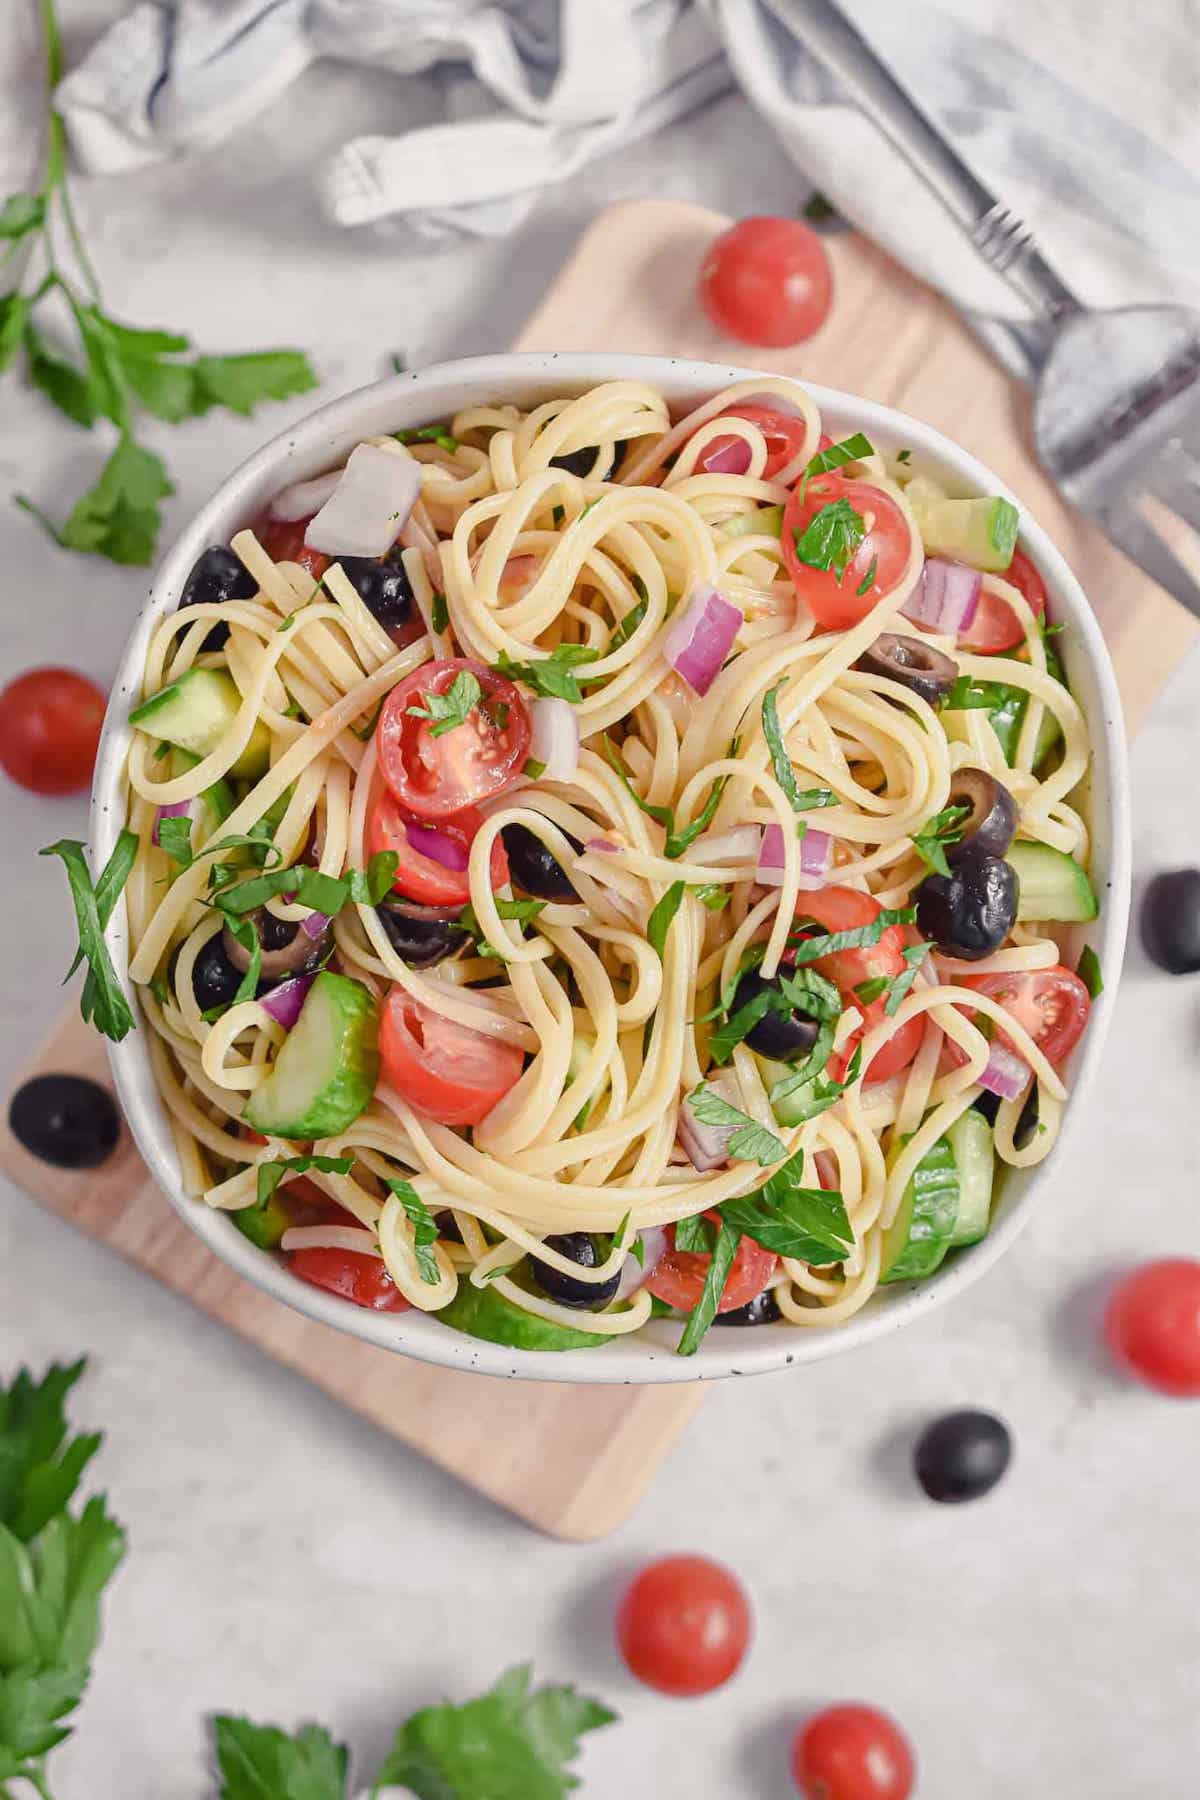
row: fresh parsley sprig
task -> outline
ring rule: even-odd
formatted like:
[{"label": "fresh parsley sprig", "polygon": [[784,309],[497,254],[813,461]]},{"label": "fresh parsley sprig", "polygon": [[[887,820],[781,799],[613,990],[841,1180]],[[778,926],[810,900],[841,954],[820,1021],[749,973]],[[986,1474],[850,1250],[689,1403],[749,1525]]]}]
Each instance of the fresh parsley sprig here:
[{"label": "fresh parsley sprig", "polygon": [[414,1252],[420,1277],[427,1285],[437,1285],[441,1278],[441,1271],[433,1250],[439,1236],[438,1226],[410,1181],[388,1178],[385,1185],[399,1198],[406,1215],[413,1227]]},{"label": "fresh parsley sprig", "polygon": [[803,529],[796,527],[793,532],[795,552],[799,561],[817,570],[834,572],[839,584],[844,580],[846,570],[866,534],[865,520],[844,496],[822,506]]},{"label": "fresh parsley sprig", "polygon": [[430,736],[439,737],[464,724],[469,715],[483,698],[483,689],[477,677],[469,670],[460,670],[454,677],[450,687],[445,695],[429,692],[421,692],[425,706],[410,705],[407,709],[407,716],[430,721]]},{"label": "fresh parsley sprig", "polygon": [[134,864],[138,849],[137,834],[123,829],[109,859],[93,887],[84,846],[79,840],[62,839],[38,852],[62,858],[76,914],[79,944],[65,980],[69,980],[84,960],[89,966],[80,1001],[81,1016],[112,1041],[120,1042],[134,1026],[134,1018],[104,940],[104,932]]},{"label": "fresh parsley sprig", "polygon": [[728,1142],[729,1153],[734,1159],[758,1163],[767,1166],[782,1159],[786,1153],[785,1146],[774,1132],[728,1102],[712,1086],[702,1083],[689,1094],[686,1102],[695,1118],[702,1123],[722,1127],[734,1127]]},{"label": "fresh parsley sprig", "polygon": [[599,658],[600,652],[593,647],[575,644],[560,644],[545,657],[523,662],[515,661],[502,650],[494,668],[511,680],[519,680],[532,688],[540,695],[563,699],[573,704],[580,704],[584,698],[577,669]]},{"label": "fresh parsley sprig", "polygon": [[[31,249],[23,280],[0,299],[0,371],[23,353],[28,381],[75,424],[90,430],[103,417],[116,427],[117,441],[94,486],[80,498],[61,527],[23,495],[15,499],[65,549],[100,555],[120,564],[145,565],[153,559],[161,522],[160,502],[174,491],[161,457],[136,441],[136,419],[139,409],[173,424],[220,406],[247,415],[262,401],[285,399],[316,387],[316,377],[303,353],[283,350],[228,356],[191,356],[188,337],[172,331],[135,329],[105,312],[97,279],[79,232],[67,182],[65,134],[62,118],[48,103],[47,145],[41,189],[11,195],[0,206],[0,237],[7,261],[23,244]],[[63,300],[78,342],[78,356],[64,359],[35,320],[45,301]],[[52,94],[63,72],[62,43],[53,0],[42,0],[48,95]],[[64,234],[76,273],[70,273],[60,258]]]}]

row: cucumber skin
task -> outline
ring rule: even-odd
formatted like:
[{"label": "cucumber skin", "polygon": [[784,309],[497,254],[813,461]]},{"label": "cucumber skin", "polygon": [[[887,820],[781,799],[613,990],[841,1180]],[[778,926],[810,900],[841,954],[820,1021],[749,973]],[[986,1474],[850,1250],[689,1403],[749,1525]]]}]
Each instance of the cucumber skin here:
[{"label": "cucumber skin", "polygon": [[[317,975],[304,1003],[299,1019],[278,1054],[271,1076],[252,1094],[243,1114],[245,1122],[265,1135],[312,1142],[346,1130],[369,1104],[379,1076],[378,1035],[378,1009],[367,989],[357,980],[326,970]],[[321,1089],[299,1110],[288,1111],[281,1098],[295,1082],[292,1065],[301,1065],[309,1041],[303,1032],[304,1016],[317,1001],[316,1019],[331,1009],[340,1028],[334,1050],[334,1070]]]},{"label": "cucumber skin", "polygon": [[[191,668],[135,708],[129,715],[130,723],[202,759],[210,753],[241,705],[241,697],[231,675],[222,669]],[[234,778],[258,779],[269,767],[270,738],[266,727],[258,720],[244,751],[227,772]],[[189,689],[194,689],[199,703],[197,710],[207,715],[198,731],[188,719]]]},{"label": "cucumber skin", "polygon": [[1072,923],[1084,923],[1095,919],[1099,910],[1096,895],[1087,874],[1075,859],[1046,845],[1026,840],[1018,840],[1009,847],[1006,857],[1017,874],[1020,889],[1016,917],[1018,921]]},{"label": "cucumber skin", "polygon": [[478,1288],[461,1279],[456,1297],[434,1315],[451,1328],[486,1341],[525,1351],[559,1351],[597,1347],[610,1341],[606,1336],[560,1326],[522,1309],[489,1286]]},{"label": "cucumber skin", "polygon": [[921,1159],[907,1187],[895,1220],[884,1236],[880,1283],[927,1277],[937,1269],[950,1246],[958,1208],[959,1186],[954,1154],[945,1138],[937,1140]]},{"label": "cucumber skin", "polygon": [[919,493],[914,499],[910,485],[909,495],[924,547],[929,554],[966,562],[987,572],[1002,573],[1010,566],[1019,526],[1019,515],[1011,503],[999,497],[978,496],[967,499],[926,499]]},{"label": "cucumber skin", "polygon": [[247,1239],[264,1251],[277,1249],[291,1222],[286,1207],[276,1193],[262,1207],[256,1204],[235,1211],[232,1215],[234,1223]]},{"label": "cucumber skin", "polygon": [[994,1171],[994,1139],[992,1130],[981,1112],[970,1106],[951,1127],[946,1135],[955,1159],[959,1182],[959,1201],[950,1242],[953,1248],[980,1241],[989,1231]]}]

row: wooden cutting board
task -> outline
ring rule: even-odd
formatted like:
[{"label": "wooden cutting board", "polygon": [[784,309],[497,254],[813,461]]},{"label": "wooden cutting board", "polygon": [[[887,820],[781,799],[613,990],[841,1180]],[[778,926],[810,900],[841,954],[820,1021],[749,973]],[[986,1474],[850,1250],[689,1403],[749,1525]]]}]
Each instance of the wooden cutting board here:
[{"label": "wooden cutting board", "polygon": [[[823,331],[796,351],[767,354],[732,346],[709,327],[694,304],[695,280],[705,246],[727,221],[702,209],[651,200],[612,208],[594,223],[522,335],[519,349],[622,350],[676,354],[767,367],[884,401],[930,422],[969,447],[1008,481],[1057,540],[1092,597],[1114,655],[1130,726],[1136,725],[1200,627],[1063,505],[1033,461],[1024,437],[1025,399],[943,302],[863,240],[844,233],[828,242],[835,273],[835,304]],[[629,1515],[702,1398],[700,1385],[630,1389],[510,1383],[413,1363],[329,1330],[267,1298],[214,1259],[184,1225],[151,1181],[127,1135],[102,1169],[82,1175],[50,1168],[25,1152],[4,1125],[0,1130],[0,1166],[35,1198],[396,1437],[537,1527],[563,1538],[585,1540],[612,1530]],[[51,1071],[82,1073],[108,1084],[107,1066],[100,1040],[71,1013],[22,1076]]]}]

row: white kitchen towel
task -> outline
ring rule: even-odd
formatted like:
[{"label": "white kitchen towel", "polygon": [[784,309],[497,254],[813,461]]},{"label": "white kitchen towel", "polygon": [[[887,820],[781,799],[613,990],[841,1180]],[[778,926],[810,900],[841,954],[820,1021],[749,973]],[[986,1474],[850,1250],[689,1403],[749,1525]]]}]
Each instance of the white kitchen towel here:
[{"label": "white kitchen towel", "polygon": [[[352,227],[398,216],[429,237],[455,230],[494,237],[515,229],[545,189],[611,147],[651,132],[738,84],[799,168],[853,222],[965,307],[1009,318],[1022,309],[840,80],[806,48],[806,0],[138,0],[66,78],[57,92],[75,156],[89,170],[114,171],[211,145],[233,133],[317,58],[426,77],[439,98],[441,122],[406,126],[399,86],[395,134],[355,138],[310,173],[331,219]],[[1200,16],[1196,0],[1155,0],[1152,26],[1146,9],[1096,8],[1094,0],[844,0],[843,9],[982,178],[1031,225],[1050,258],[1092,304],[1174,297],[1200,304]]]}]

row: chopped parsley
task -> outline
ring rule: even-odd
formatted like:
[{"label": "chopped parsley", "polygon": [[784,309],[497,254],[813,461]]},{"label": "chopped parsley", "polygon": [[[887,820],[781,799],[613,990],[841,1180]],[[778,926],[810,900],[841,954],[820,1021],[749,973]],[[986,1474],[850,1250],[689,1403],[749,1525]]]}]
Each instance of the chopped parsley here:
[{"label": "chopped parsley", "polygon": [[676,829],[674,814],[671,808],[647,802],[636,790],[615,746],[605,732],[603,740],[606,758],[640,809],[662,826],[667,834],[664,855],[671,860],[679,858],[712,821],[728,778],[725,774],[714,779],[704,806],[695,820],[680,831]]},{"label": "chopped parsley", "polygon": [[890,1017],[894,1017],[901,1003],[912,987],[918,970],[933,946],[928,941],[906,946],[900,952],[907,967],[891,981],[888,997],[885,1003],[885,1013]]},{"label": "chopped parsley", "polygon": [[[536,917],[545,907],[547,902],[534,899],[518,900],[495,896],[495,902],[500,919],[524,923]],[[477,955],[500,961],[505,960],[502,952],[487,942],[473,907],[469,902],[463,910],[457,923],[475,939],[475,950]]]},{"label": "chopped parsley", "polygon": [[648,602],[646,598],[642,598],[628,611],[616,626],[611,634],[607,648],[609,654],[629,640],[646,615]]},{"label": "chopped parsley", "polygon": [[261,1207],[269,1201],[286,1175],[292,1173],[299,1174],[314,1170],[326,1173],[349,1174],[355,1165],[353,1156],[335,1157],[323,1155],[301,1155],[262,1162],[256,1165],[256,1204]]},{"label": "chopped parsley", "polygon": [[483,690],[477,677],[469,670],[461,670],[455,675],[447,694],[422,693],[420,697],[428,703],[423,707],[410,705],[406,710],[406,715],[430,721],[430,736],[439,737],[463,725],[471,712],[483,699]]},{"label": "chopped parsley", "polygon": [[715,1226],[701,1213],[680,1220],[676,1223],[674,1233],[674,1246],[676,1250],[688,1254],[712,1255],[715,1239]]},{"label": "chopped parsley", "polygon": [[432,597],[431,608],[431,622],[432,630],[438,634],[443,634],[447,631],[449,623],[448,606],[446,595],[441,592],[435,592]]},{"label": "chopped parsley", "polygon": [[873,557],[868,569],[863,579],[855,590],[856,597],[864,597],[870,590],[876,579],[878,563],[877,557]]},{"label": "chopped parsley", "polygon": [[424,442],[431,442],[451,454],[455,453],[459,447],[457,441],[443,426],[437,425],[404,429],[394,434],[396,441],[406,445]]},{"label": "chopped parsley", "polygon": [[719,912],[729,905],[732,895],[730,887],[714,884],[700,884],[692,888],[692,892],[705,908],[712,912]]},{"label": "chopped parsley", "polygon": [[817,452],[806,465],[803,478],[805,485],[809,479],[834,470],[874,454],[874,447],[864,434],[860,432],[833,444],[823,451]]},{"label": "chopped parsley", "polygon": [[843,581],[847,567],[865,537],[865,524],[862,517],[844,496],[821,507],[803,529],[796,527],[793,532],[795,552],[799,561],[815,569],[834,572],[839,584]]},{"label": "chopped parsley", "polygon": [[729,1154],[736,1159],[756,1162],[764,1166],[781,1160],[786,1154],[785,1146],[775,1133],[723,1099],[712,1087],[701,1084],[688,1095],[687,1104],[695,1118],[702,1123],[722,1127],[735,1127],[728,1141]]},{"label": "chopped parsley", "polygon": [[425,1204],[409,1181],[387,1178],[386,1185],[399,1200],[413,1228],[414,1253],[420,1277],[426,1284],[437,1285],[441,1278],[441,1272],[432,1248],[439,1236],[438,1228]]},{"label": "chopped parsley", "polygon": [[910,462],[912,453],[909,448],[903,448],[896,453],[895,459],[898,463],[905,464]]},{"label": "chopped parsley", "polygon": [[671,884],[650,913],[647,926],[647,940],[663,962],[666,940],[671,925],[682,901],[686,884],[680,879]]},{"label": "chopped parsley", "polygon": [[581,665],[597,660],[601,652],[592,647],[576,644],[559,644],[548,656],[527,662],[514,661],[502,650],[494,668],[512,680],[520,680],[543,696],[563,699],[573,704],[581,703],[583,695],[577,670]]},{"label": "chopped parsley", "polygon": [[709,1051],[715,1063],[727,1062],[734,1049],[769,1012],[787,1017],[798,1011],[822,1023],[836,1020],[842,1009],[841,995],[833,983],[814,970],[779,972],[775,985],[769,984],[760,989],[747,1003],[731,1014],[729,1010],[746,967],[742,968],[717,1010],[726,1012],[728,1018],[710,1036]]},{"label": "chopped parsley", "polygon": [[1076,972],[1087,988],[1091,998],[1095,1000],[1103,990],[1104,986],[1099,959],[1095,951],[1090,945],[1086,945],[1080,953]]},{"label": "chopped parsley", "polygon": [[958,843],[962,836],[962,825],[972,809],[963,803],[946,807],[930,818],[912,840],[914,848],[930,872],[949,877],[951,872],[945,853],[945,847]]},{"label": "chopped parsley", "polygon": [[531,757],[526,759],[522,767],[522,773],[531,780],[540,779],[545,773],[547,765],[541,760]]},{"label": "chopped parsley", "polygon": [[[837,797],[830,789],[820,788],[801,790],[798,785],[794,768],[784,743],[778,716],[776,697],[786,682],[786,678],[778,683],[764,695],[761,706],[762,727],[771,757],[775,778],[796,813],[801,814],[811,810],[837,804]],[[731,755],[737,754],[731,748]]]},{"label": "chopped parsley", "polygon": [[678,1343],[677,1354],[687,1356],[694,1354],[716,1315],[722,1295],[741,1240],[741,1231],[723,1217],[712,1251],[702,1290]]}]

